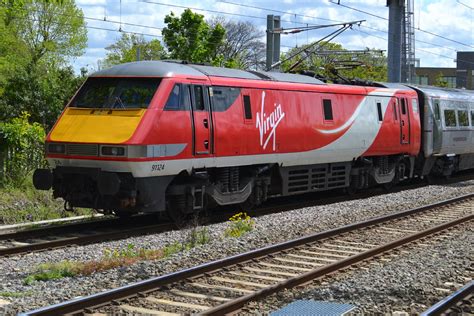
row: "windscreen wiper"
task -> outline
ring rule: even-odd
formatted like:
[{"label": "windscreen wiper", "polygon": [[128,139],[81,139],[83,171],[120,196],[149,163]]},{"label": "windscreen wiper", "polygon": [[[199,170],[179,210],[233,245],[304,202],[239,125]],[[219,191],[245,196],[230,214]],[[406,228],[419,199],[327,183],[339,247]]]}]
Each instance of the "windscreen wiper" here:
[{"label": "windscreen wiper", "polygon": [[119,96],[116,96],[113,103],[111,108],[115,108],[115,106],[118,102],[120,108],[126,109],[125,108],[125,106],[123,102]]}]

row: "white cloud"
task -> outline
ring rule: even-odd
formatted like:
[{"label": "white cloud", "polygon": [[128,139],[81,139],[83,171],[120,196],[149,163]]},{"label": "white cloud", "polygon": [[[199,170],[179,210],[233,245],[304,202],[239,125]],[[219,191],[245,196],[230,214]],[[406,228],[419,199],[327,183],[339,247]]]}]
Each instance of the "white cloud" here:
[{"label": "white cloud", "polygon": [[[175,5],[229,13],[223,17],[233,20],[247,20],[253,22],[262,30],[266,30],[266,14],[281,15],[282,27],[286,28],[310,24],[323,24],[334,23],[323,19],[342,21],[367,20],[359,27],[354,27],[353,31],[348,30],[334,40],[349,49],[363,49],[367,47],[387,50],[387,39],[388,21],[340,6],[328,0],[323,1],[303,0],[294,1],[290,0],[227,0],[234,3],[246,5],[246,7],[215,0],[190,1],[182,0],[159,0],[168,5],[158,5],[139,0],[122,0],[122,16],[118,0],[76,0],[76,4],[84,11],[85,16],[102,19],[106,15],[108,20],[158,27],[164,27],[164,17],[172,11],[180,15],[185,8],[173,7]],[[415,0],[415,26],[468,45],[474,45],[474,34],[473,11],[452,0]],[[472,47],[464,46],[417,30],[415,39],[442,46],[443,48],[416,42],[416,57],[421,59],[422,66],[454,66],[455,50],[473,50]],[[74,65],[77,70],[84,64],[96,64],[96,60],[105,56],[105,48],[121,36],[119,32],[89,29],[89,47],[97,50],[87,50],[84,56],[75,60]],[[340,3],[350,7],[384,17],[388,17],[388,10],[385,0],[344,0]],[[289,46],[301,45],[313,40],[318,40],[336,28],[282,36],[282,45]],[[123,30],[148,34],[160,35],[160,31],[152,28],[122,25]],[[88,20],[88,25],[118,30],[118,24]],[[207,19],[220,14],[215,12],[195,11]],[[250,8],[253,6],[270,10]],[[287,14],[269,10],[289,12]],[[288,49],[282,46],[282,51]]]}]

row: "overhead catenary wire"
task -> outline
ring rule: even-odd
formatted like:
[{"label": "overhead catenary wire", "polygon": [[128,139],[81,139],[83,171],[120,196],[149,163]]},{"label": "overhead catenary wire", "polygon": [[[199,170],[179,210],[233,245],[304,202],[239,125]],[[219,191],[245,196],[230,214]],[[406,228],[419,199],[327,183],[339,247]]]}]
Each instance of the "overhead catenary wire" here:
[{"label": "overhead catenary wire", "polygon": [[[455,40],[449,38],[435,33],[430,31],[425,30],[418,27],[414,27],[415,30],[434,36],[445,40],[453,42],[457,44],[472,48],[474,48],[474,46]],[[376,17],[381,19],[388,20],[387,18],[359,9],[355,8],[345,5],[340,4],[340,0],[336,1],[334,0],[330,0],[330,3],[336,4],[336,5],[356,11],[365,14]]]},{"label": "overhead catenary wire", "polygon": [[[276,10],[269,8],[260,7],[252,5],[243,4],[225,0],[216,0],[217,2],[221,2],[234,5],[236,6],[249,8],[261,10],[265,10],[277,12],[285,14],[295,14],[299,16],[314,19],[319,19],[321,18],[308,15],[294,13],[280,10]],[[417,42],[429,45],[436,47],[446,48],[456,52],[459,50],[450,47],[444,46],[434,43],[423,41],[424,40],[415,39],[415,42]],[[387,34],[389,30],[382,30],[366,25],[361,25],[358,27],[368,29]],[[359,12],[373,15],[370,13],[362,10],[357,9]],[[378,18],[386,20],[386,18],[380,16],[374,15]],[[329,21],[338,22],[342,22],[344,21],[332,20],[328,19]],[[440,35],[437,36],[445,39],[450,40]],[[382,39],[387,40],[385,38],[374,36]],[[346,6],[345,7],[352,9],[352,7]],[[466,45],[463,42],[462,44]],[[424,31],[420,29],[420,31]],[[417,48],[414,49],[418,50]]]},{"label": "overhead catenary wire", "polygon": [[[139,27],[160,30],[164,27],[159,27],[134,23],[110,20],[104,17],[103,19],[86,16],[84,16],[84,19],[93,21],[125,25],[135,27]],[[164,36],[141,32],[124,30],[122,29],[116,29],[87,25],[85,27],[89,29],[101,30],[109,32],[114,32],[131,34],[140,35],[157,38],[161,38]],[[195,8],[190,8],[194,10],[199,10],[213,13],[231,15],[244,17],[257,18],[263,20],[267,18],[263,17],[253,16],[225,12],[216,10],[210,10]],[[372,37],[379,38],[387,41],[387,39],[383,37],[374,35],[360,30],[360,28],[366,28],[376,31],[386,33],[387,31],[377,29],[366,25],[361,25],[359,30],[359,31]],[[141,2],[157,4],[170,7],[189,8],[187,6],[180,6],[171,4],[161,3],[154,1],[148,1],[141,0]],[[452,48],[419,40],[415,40],[425,44],[456,51],[458,51]],[[416,50],[425,52],[444,58],[454,59],[455,58],[439,54],[418,48]],[[266,10],[273,11],[271,9],[263,8],[247,5],[246,7],[262,10]],[[235,2],[219,0],[222,2],[242,6],[242,5]],[[286,22],[295,24],[295,23],[307,25],[312,25],[308,23],[303,23],[292,21],[286,21]],[[310,15],[297,14],[299,16],[303,16],[309,18],[319,19],[318,17],[308,16]],[[281,45],[282,47],[289,48],[294,48],[293,46]],[[285,13],[286,11],[277,10],[273,10],[275,12]],[[5,3],[0,3],[0,6],[5,6]],[[432,35],[440,37],[439,35],[433,33]],[[459,42],[459,44],[468,45],[463,43]],[[335,20],[326,19],[332,21],[337,21]],[[452,41],[451,39],[445,38],[446,39]],[[474,46],[467,45],[470,47],[474,47]],[[289,14],[296,14],[287,12]],[[319,24],[312,24],[317,25]]]}]

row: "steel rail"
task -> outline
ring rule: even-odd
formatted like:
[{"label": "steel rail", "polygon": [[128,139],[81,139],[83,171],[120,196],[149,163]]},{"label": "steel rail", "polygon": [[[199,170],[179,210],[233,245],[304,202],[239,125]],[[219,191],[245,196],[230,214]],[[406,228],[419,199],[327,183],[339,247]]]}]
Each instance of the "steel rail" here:
[{"label": "steel rail", "polygon": [[285,281],[253,293],[217,306],[201,313],[203,315],[223,315],[240,309],[248,303],[268,296],[286,288],[293,288],[297,286],[321,277],[354,264],[381,254],[389,250],[392,250],[411,242],[425,237],[449,228],[474,219],[474,213],[465,217],[443,224],[437,226],[392,242],[337,262],[292,278]]},{"label": "steel rail", "polygon": [[174,224],[166,223],[164,224],[160,224],[141,226],[108,232],[102,232],[102,233],[80,236],[67,237],[56,240],[35,243],[14,247],[9,247],[4,249],[0,249],[0,257],[42,250],[65,247],[72,245],[78,245],[87,244],[109,240],[116,240],[138,235],[143,235],[160,232],[171,230],[174,228]]},{"label": "steel rail", "polygon": [[[281,243],[250,251],[190,268],[121,287],[107,291],[41,308],[20,314],[21,315],[60,315],[68,313],[74,313],[86,309],[99,307],[113,301],[135,296],[139,293],[152,291],[165,285],[221,269],[227,267],[247,262],[274,253],[348,232],[416,214],[424,211],[465,201],[474,198],[474,193],[401,212],[379,217],[329,230]],[[208,311],[212,313],[223,313],[244,305],[247,300],[268,295],[277,289],[272,286],[270,288],[259,291],[257,296],[246,296],[231,303],[221,305]],[[321,274],[336,270],[340,263],[321,268],[289,280],[283,285],[278,285],[278,289],[298,284],[304,283]],[[415,234],[420,238],[448,226],[446,224]],[[371,253],[376,253],[372,249],[357,256],[361,260],[368,258]],[[380,253],[387,251],[389,247],[385,245],[375,249]],[[473,214],[455,222],[459,223],[473,218]],[[413,241],[414,237],[410,236],[402,239],[406,242]],[[349,264],[352,258],[344,259],[345,264]]]},{"label": "steel rail", "polygon": [[[11,233],[0,234],[0,241],[10,240],[21,241],[28,239],[43,239],[52,235],[66,234],[71,235],[79,233],[83,230],[101,230],[111,228],[115,230],[120,229],[127,229],[127,233],[99,233],[95,235],[76,237],[62,238],[45,242],[37,242],[26,245],[4,248],[0,248],[0,257],[2,257],[37,251],[54,249],[74,245],[81,245],[104,241],[105,240],[115,240],[129,237],[161,232],[178,228],[167,222],[159,224],[161,227],[156,226],[147,228],[142,223],[147,223],[145,220],[153,215],[143,215],[129,218],[125,223],[124,219],[117,218],[107,219],[108,218],[84,222],[74,223],[36,229],[23,230]],[[310,196],[311,193],[306,193],[301,196],[277,197],[250,212],[249,215],[256,217],[290,209],[342,202],[344,201],[371,197],[380,195],[383,193],[372,190],[359,192],[351,196],[329,195],[329,197],[315,199],[311,196],[308,200],[304,196]],[[210,223],[215,223],[224,221],[235,213],[229,212],[222,213],[216,212],[205,222]],[[393,193],[425,186],[425,184],[415,183],[399,186],[393,190]],[[456,176],[457,180],[467,178],[472,178],[471,174],[460,176]],[[142,229],[133,229],[139,225]]]},{"label": "steel rail", "polygon": [[474,281],[470,281],[470,282],[450,295],[446,297],[422,313],[420,316],[434,316],[441,315],[457,304],[459,302],[464,299],[470,295],[474,292]]}]

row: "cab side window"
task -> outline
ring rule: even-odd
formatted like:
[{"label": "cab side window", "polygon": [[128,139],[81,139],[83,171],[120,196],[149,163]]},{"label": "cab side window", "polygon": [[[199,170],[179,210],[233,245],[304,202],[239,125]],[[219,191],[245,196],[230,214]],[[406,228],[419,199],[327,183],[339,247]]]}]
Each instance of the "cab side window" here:
[{"label": "cab side window", "polygon": [[179,84],[175,84],[172,90],[171,91],[167,101],[165,105],[164,110],[186,110],[190,104],[189,89],[186,85]]}]

